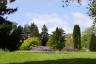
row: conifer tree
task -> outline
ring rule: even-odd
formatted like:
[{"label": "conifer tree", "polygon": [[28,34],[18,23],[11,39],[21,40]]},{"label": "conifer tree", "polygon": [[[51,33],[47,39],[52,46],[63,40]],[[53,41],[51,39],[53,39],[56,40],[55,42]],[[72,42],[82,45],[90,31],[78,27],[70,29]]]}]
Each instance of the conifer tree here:
[{"label": "conifer tree", "polygon": [[47,45],[53,47],[53,48],[58,50],[61,51],[65,46],[65,34],[63,29],[62,28],[58,28],[58,26],[55,31],[53,33],[48,41]]},{"label": "conifer tree", "polygon": [[39,37],[39,32],[38,28],[36,24],[33,23],[30,25],[31,37]]},{"label": "conifer tree", "polygon": [[40,35],[41,40],[42,42],[42,46],[46,46],[46,42],[48,41],[48,30],[46,26],[47,25],[43,25],[42,31]]},{"label": "conifer tree", "polygon": [[93,33],[92,33],[90,42],[90,46],[89,47],[90,51],[96,51],[96,35]]},{"label": "conifer tree", "polygon": [[[14,30],[16,27],[16,25],[12,24],[14,23],[10,21],[5,19],[4,16],[7,15],[8,15],[15,12],[16,10],[17,12],[17,8],[8,8],[8,4],[13,2],[16,0],[0,0],[0,48],[4,49],[5,51],[6,48],[10,50],[10,46],[14,43],[10,41],[10,37],[14,31]],[[14,35],[14,37],[15,37],[15,36]],[[14,46],[13,45],[13,47],[14,47]]]},{"label": "conifer tree", "polygon": [[73,38],[74,48],[80,50],[81,48],[81,33],[79,25],[75,25],[74,27],[73,34]]},{"label": "conifer tree", "polygon": [[30,26],[26,24],[24,27],[24,35],[28,37],[32,36],[31,35],[31,33]]}]

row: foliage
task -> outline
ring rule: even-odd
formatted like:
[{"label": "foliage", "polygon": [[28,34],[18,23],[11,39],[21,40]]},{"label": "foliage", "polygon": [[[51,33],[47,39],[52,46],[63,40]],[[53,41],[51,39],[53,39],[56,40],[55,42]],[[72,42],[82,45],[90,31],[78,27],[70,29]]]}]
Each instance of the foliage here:
[{"label": "foliage", "polygon": [[7,20],[3,19],[5,18],[0,17],[0,48],[5,49],[7,48],[10,49],[10,44],[12,44],[11,40],[10,42],[10,36],[12,35],[14,28],[15,30],[16,25],[15,25],[11,22]]},{"label": "foliage", "polygon": [[71,47],[72,49],[74,45],[73,41],[72,34],[68,33],[70,34],[66,34],[65,37],[66,38],[65,47],[69,47],[70,48]]},{"label": "foliage", "polygon": [[[62,7],[65,7],[70,6],[70,5],[75,3],[76,4],[82,5],[84,3],[82,1],[84,0],[61,0],[62,4],[63,3]],[[95,0],[86,0],[88,1],[87,4],[90,5],[91,5],[91,1],[92,2]]]},{"label": "foliage", "polygon": [[65,35],[64,30],[62,28],[58,28],[57,26],[56,30],[55,30],[47,43],[47,45],[53,47],[54,49],[58,49],[60,52],[62,48],[63,49],[65,45],[65,36],[64,38]]},{"label": "foliage", "polygon": [[34,47],[42,45],[41,44],[41,42],[39,38],[37,37],[31,37],[33,38],[29,38],[23,41],[25,42],[21,44],[23,45],[20,46],[20,50],[28,50]]},{"label": "foliage", "polygon": [[74,48],[80,50],[81,48],[81,34],[79,25],[74,25],[73,36]]},{"label": "foliage", "polygon": [[13,13],[17,11],[17,8],[8,8],[8,4],[13,2],[16,0],[0,0],[0,48],[5,49],[3,50],[9,49],[11,51],[15,50],[19,47],[17,46],[18,44],[20,39],[19,38],[20,34],[19,36],[20,33],[18,33],[18,29],[16,25],[15,23],[14,25],[14,23],[10,21],[5,19],[4,16],[5,15]]},{"label": "foliage", "polygon": [[40,35],[41,40],[42,42],[42,46],[46,46],[46,42],[48,41],[48,30],[46,26],[47,25],[43,25],[42,31]]},{"label": "foliage", "polygon": [[38,28],[36,24],[32,23],[29,28],[30,28],[31,33],[31,37],[39,37],[39,32]]},{"label": "foliage", "polygon": [[30,50],[35,51],[52,51],[52,48],[50,48],[46,46],[37,46],[39,47],[34,47]]},{"label": "foliage", "polygon": [[93,30],[92,31],[92,27],[90,27],[86,29],[84,30],[86,31],[82,32],[81,40],[81,44],[82,48],[90,49],[89,48],[89,44],[91,39],[91,35]]},{"label": "foliage", "polygon": [[93,32],[91,35],[90,47],[89,45],[90,52],[91,51],[96,51],[96,36]]},{"label": "foliage", "polygon": [[95,0],[91,0],[93,1],[91,2],[89,10],[90,10],[89,15],[93,17],[95,17],[96,15],[96,1]]},{"label": "foliage", "polygon": [[13,32],[10,36],[10,41],[9,39],[10,43],[10,47],[9,45],[11,51],[16,50],[17,50],[20,45],[21,45],[22,41],[19,40],[22,40],[23,28],[24,27],[18,26],[19,27],[15,28]]},{"label": "foliage", "polygon": [[30,26],[26,24],[24,27],[24,34],[27,36],[31,36]]},{"label": "foliage", "polygon": [[0,15],[4,15],[13,13],[18,10],[17,9],[17,8],[12,9],[14,8],[8,8],[7,4],[8,6],[8,2],[12,3],[13,2],[16,0],[0,0]]}]

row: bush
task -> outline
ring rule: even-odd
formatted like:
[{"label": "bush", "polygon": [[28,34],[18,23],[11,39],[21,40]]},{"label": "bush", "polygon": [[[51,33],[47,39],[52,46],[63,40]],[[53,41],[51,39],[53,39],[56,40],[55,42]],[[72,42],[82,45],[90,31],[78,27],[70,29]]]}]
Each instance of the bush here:
[{"label": "bush", "polygon": [[20,46],[20,50],[28,50],[34,47],[42,45],[41,44],[41,40],[40,39],[36,37],[31,37],[33,38],[29,38],[23,41],[25,42]]},{"label": "bush", "polygon": [[34,47],[30,50],[37,51],[52,51],[53,49],[46,46],[37,46],[39,47]]}]

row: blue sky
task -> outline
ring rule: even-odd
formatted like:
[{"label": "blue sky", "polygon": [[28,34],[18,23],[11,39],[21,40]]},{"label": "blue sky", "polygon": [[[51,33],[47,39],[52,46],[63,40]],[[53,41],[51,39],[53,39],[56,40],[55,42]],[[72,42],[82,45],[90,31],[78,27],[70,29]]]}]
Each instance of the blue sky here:
[{"label": "blue sky", "polygon": [[88,13],[87,15],[88,9],[86,9],[87,3],[87,1],[86,0],[82,0],[82,6],[79,6],[79,5],[75,3],[68,7],[62,8],[63,2],[62,4],[61,0],[17,0],[17,1],[13,3],[10,5],[8,6],[11,7],[18,7],[18,11],[13,14],[9,15],[8,18],[10,20],[15,22],[19,25],[25,26],[23,25],[27,24],[31,24],[33,22],[38,25],[40,32],[41,32],[42,25],[46,24],[47,28],[48,26],[49,33],[50,33],[55,30],[56,27],[62,27],[65,31],[67,33],[72,33],[74,25],[77,24],[79,24],[81,28],[81,31],[84,31],[84,29],[90,26],[91,26],[92,23],[90,22],[92,21],[88,15]]}]

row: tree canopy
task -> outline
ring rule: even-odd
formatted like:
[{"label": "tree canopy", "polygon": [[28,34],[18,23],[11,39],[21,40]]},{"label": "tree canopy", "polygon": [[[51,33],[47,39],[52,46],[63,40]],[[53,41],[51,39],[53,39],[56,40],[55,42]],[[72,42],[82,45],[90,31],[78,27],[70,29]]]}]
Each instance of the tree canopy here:
[{"label": "tree canopy", "polygon": [[16,0],[0,0],[0,16],[7,14],[10,14],[15,12],[16,10],[17,12],[17,8],[8,8],[7,4],[10,3],[14,2]]},{"label": "tree canopy", "polygon": [[80,50],[81,48],[81,33],[79,25],[74,25],[73,34],[73,36],[74,48]]}]

